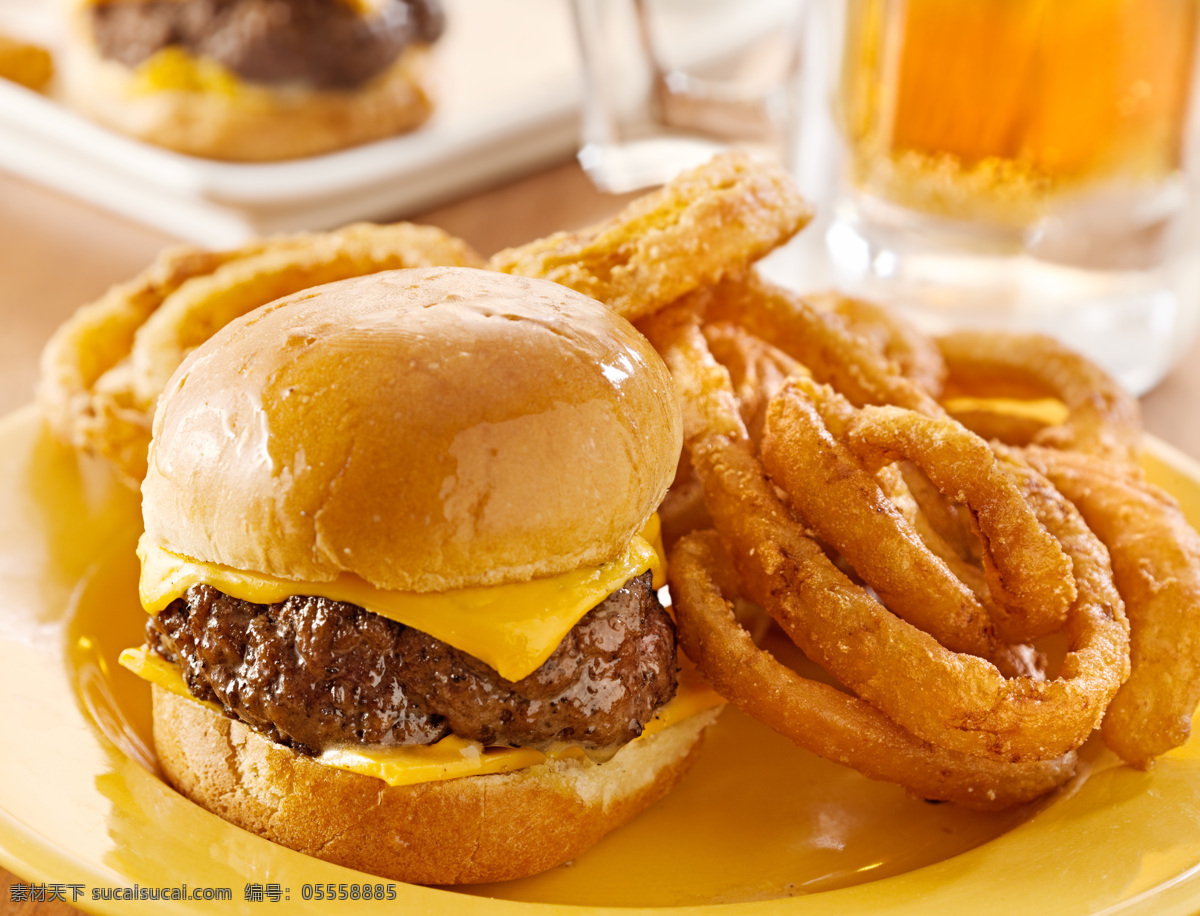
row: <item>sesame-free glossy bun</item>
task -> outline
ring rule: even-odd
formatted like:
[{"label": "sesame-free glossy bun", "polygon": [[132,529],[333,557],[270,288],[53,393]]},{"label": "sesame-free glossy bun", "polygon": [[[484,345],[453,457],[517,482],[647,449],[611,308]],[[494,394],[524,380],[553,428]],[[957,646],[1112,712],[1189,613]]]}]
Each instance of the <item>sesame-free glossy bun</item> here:
[{"label": "sesame-free glossy bun", "polygon": [[163,392],[156,414],[142,504],[146,530],[153,542],[188,557],[288,579],[326,581],[348,571],[381,588],[425,592],[525,580],[603,563],[616,556],[658,506],[674,474],[681,445],[681,420],[668,373],[657,354],[633,327],[596,301],[550,282],[463,268],[429,268],[387,272],[321,286],[277,301],[227,325],[186,359]]},{"label": "sesame-free glossy bun", "polygon": [[222,91],[202,88],[146,88],[140,85],[136,71],[119,62],[101,58],[82,23],[73,32],[61,66],[61,92],[68,104],[92,119],[138,139],[185,154],[214,159],[251,162],[283,160],[320,154],[402,133],[421,125],[434,110],[429,90],[430,47],[425,44],[408,45],[385,71],[352,90],[322,90],[293,86],[283,87],[259,86],[228,76],[233,88]]},{"label": "sesame-free glossy bun", "polygon": [[265,738],[204,705],[154,687],[154,739],[159,760],[171,784],[190,799],[240,827],[301,852],[375,875],[420,884],[452,884],[500,881],[535,874],[574,858],[668,792],[697,758],[705,730],[718,715],[713,708],[630,743],[604,764],[570,757],[511,772],[392,787],[377,778],[327,766]]}]

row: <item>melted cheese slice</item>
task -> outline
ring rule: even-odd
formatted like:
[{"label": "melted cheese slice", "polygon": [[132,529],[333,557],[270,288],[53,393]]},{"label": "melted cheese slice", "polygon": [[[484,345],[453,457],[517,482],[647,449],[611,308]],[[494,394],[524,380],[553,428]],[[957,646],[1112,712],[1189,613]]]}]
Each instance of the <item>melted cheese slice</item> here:
[{"label": "melted cheese slice", "polygon": [[130,85],[131,91],[136,94],[152,94],[163,91],[202,92],[231,97],[248,91],[248,87],[231,71],[212,59],[197,57],[177,46],[169,46],[157,52],[134,68]]},{"label": "melted cheese slice", "polygon": [[645,528],[615,560],[601,566],[585,568],[537,580],[439,593],[413,593],[380,589],[349,573],[324,583],[289,580],[188,559],[162,549],[143,535],[137,548],[141,561],[140,598],[147,612],[158,613],[194,585],[207,584],[232,597],[261,604],[278,603],[293,595],[313,596],[351,603],[427,634],[485,662],[505,678],[514,682],[537,670],[584,615],[632,577],[653,569],[656,589],[665,580],[658,515],[652,515]]},{"label": "melted cheese slice", "polygon": [[[322,764],[381,779],[393,786],[408,785],[479,775],[510,772],[543,763],[547,760],[584,756],[581,748],[569,746],[546,753],[530,748],[486,747],[477,742],[450,736],[431,746],[368,747],[355,745],[329,749],[315,759]],[[723,705],[725,701],[703,682],[693,667],[684,661],[676,695],[646,726],[639,740],[706,710]],[[150,683],[223,714],[219,706],[192,697],[179,670],[164,659],[141,648],[124,650],[119,659],[123,666]]]}]

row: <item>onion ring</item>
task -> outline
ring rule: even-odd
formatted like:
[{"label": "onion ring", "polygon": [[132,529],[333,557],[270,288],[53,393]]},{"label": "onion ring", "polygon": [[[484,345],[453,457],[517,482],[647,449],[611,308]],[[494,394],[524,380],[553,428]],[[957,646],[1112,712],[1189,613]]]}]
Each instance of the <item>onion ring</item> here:
[{"label": "onion ring", "polygon": [[55,74],[54,60],[50,51],[40,45],[31,43],[0,33],[0,80],[10,81],[33,91],[42,92]]},{"label": "onion ring", "polygon": [[1001,637],[1011,642],[1023,642],[1058,630],[1066,619],[1067,609],[1076,598],[1071,562],[1040,524],[1013,477],[999,463],[988,444],[953,420],[931,418],[890,406],[864,407],[851,421],[845,437],[853,451],[872,468],[904,458],[914,462],[939,491],[966,505],[983,544],[982,560],[985,578],[996,603],[996,628]]},{"label": "onion ring", "polygon": [[[947,539],[931,521],[926,507],[931,505],[956,522],[955,535],[964,540],[969,535],[971,548],[980,544],[967,524],[960,525],[956,510],[961,507],[947,502],[921,472],[908,461],[880,468],[874,476],[880,486],[929,551],[944,563],[954,577],[968,587],[987,613],[988,620],[994,620],[996,614],[990,591],[980,563],[981,551],[968,550],[966,544]],[[1007,663],[1015,657],[1011,646],[990,658],[1008,676],[1033,672],[1023,665],[1014,668]],[[917,496],[912,485],[912,481],[920,481],[927,491]],[[1031,657],[1023,648],[1018,652],[1021,658]]]},{"label": "onion ring", "polygon": [[193,278],[167,298],[137,331],[131,353],[135,398],[139,406],[149,410],[186,354],[232,320],[261,305],[314,286],[389,269],[440,266],[482,266],[482,260],[464,242],[436,228],[403,223],[380,226],[361,222],[330,233],[281,240],[279,245],[224,263],[207,276]]},{"label": "onion ring", "polygon": [[[212,253],[191,246],[168,249],[134,279],[112,287],[98,300],[81,308],[57,329],[42,352],[36,401],[53,432],[62,441],[82,451],[101,456],[112,462],[131,486],[140,484],[139,466],[144,470],[145,450],[150,438],[150,416],[134,404],[128,380],[116,381],[117,368],[128,357],[137,328],[160,306],[164,299],[191,278],[207,274],[232,258],[231,253]],[[101,383],[107,373],[115,375]]]},{"label": "onion ring", "polygon": [[[152,409],[160,387],[189,350],[238,313],[269,301],[280,288],[300,282],[299,289],[331,277],[331,260],[320,252],[334,251],[334,261],[345,271],[353,262],[362,273],[391,266],[479,264],[482,260],[464,243],[436,229],[403,224],[380,226],[362,224],[327,234],[303,234],[264,239],[233,250],[212,253],[189,246],[168,250],[134,279],[111,288],[102,298],[80,309],[57,330],[43,351],[37,395],[40,406],[57,438],[75,447],[109,460],[126,483],[136,488],[144,477]],[[315,264],[323,273],[303,270]]]},{"label": "onion ring", "polygon": [[905,485],[919,512],[914,522],[927,545],[945,559],[952,555],[969,564],[980,564],[982,556],[982,546],[971,528],[969,516],[961,506],[945,499],[923,472],[909,462],[900,462],[898,466]]},{"label": "onion ring", "polygon": [[834,313],[840,317],[851,331],[866,339],[888,360],[895,366],[897,372],[910,380],[936,398],[940,393],[946,376],[946,367],[936,343],[891,311],[877,304],[844,295],[835,291],[803,294],[802,299],[819,310]]},{"label": "onion ring", "polygon": [[686,455],[681,459],[680,472],[670,487],[658,509],[664,548],[669,551],[676,542],[685,535],[695,530],[711,526],[711,521],[705,505],[703,485],[691,472],[690,460]]},{"label": "onion ring", "polygon": [[866,340],[854,333],[839,316],[815,308],[798,295],[768,282],[752,270],[725,281],[704,292],[702,304],[710,321],[729,320],[734,321],[804,364],[816,380],[831,386],[857,407],[872,404],[894,404],[934,416],[945,413],[934,398],[913,382],[899,374],[891,363]]},{"label": "onion ring", "polygon": [[[792,358],[734,324],[723,322],[702,327],[713,355],[730,373],[737,397],[740,415],[755,442],[760,438],[769,400],[792,375],[807,375],[807,369]],[[711,522],[704,504],[703,488],[692,472],[690,457],[685,446],[675,478],[659,509],[664,543],[668,549],[681,536],[695,529],[710,527]]]},{"label": "onion ring", "polygon": [[1136,470],[1118,467],[1093,457],[1043,448],[1029,448],[1021,456],[1043,473],[1076,507],[1110,552],[1115,583],[1125,602],[1130,625],[1131,675],[1109,706],[1100,732],[1106,743],[1127,763],[1144,769],[1157,756],[1186,742],[1200,695],[1200,537],[1183,516],[1179,506],[1168,494],[1144,481]]},{"label": "onion ring", "polygon": [[948,370],[947,393],[997,397],[1054,396],[1069,409],[1066,422],[1032,431],[1028,417],[1010,420],[1011,432],[1005,429],[1005,417],[998,413],[986,431],[993,437],[1011,444],[1033,444],[1100,455],[1110,459],[1134,464],[1141,432],[1140,412],[1136,400],[1108,374],[1083,357],[1047,336],[963,330],[937,339]]},{"label": "onion ring", "polygon": [[770,400],[792,376],[810,376],[806,366],[730,321],[704,325],[702,329],[712,355],[729,371],[739,405],[739,412],[753,441],[759,442],[765,421],[767,406]]},{"label": "onion ring", "polygon": [[791,176],[781,167],[741,153],[727,153],[681,175],[657,191],[635,200],[614,218],[580,232],[563,232],[493,255],[489,267],[502,272],[549,279],[604,302],[629,321],[646,316],[691,291],[746,269],[750,264],[790,238],[812,219],[813,210],[798,192]]},{"label": "onion ring", "polygon": [[[684,410],[685,440],[690,443],[695,470],[705,485],[708,509],[752,597],[769,612],[803,651],[895,721],[926,740],[966,753],[1011,761],[1055,758],[1079,746],[1099,723],[1105,707],[1128,671],[1128,638],[1119,598],[1111,588],[1093,587],[1093,578],[1075,573],[1080,592],[1068,620],[1072,644],[1059,679],[1040,683],[1032,678],[1004,679],[992,664],[970,655],[951,653],[930,636],[895,617],[835,568],[816,542],[803,535],[764,477],[737,413],[727,374],[709,355],[694,315],[682,306],[655,317],[646,330],[671,369]],[[1096,561],[1095,555],[1072,556],[1078,566]]]},{"label": "onion ring", "polygon": [[833,413],[845,404],[831,389],[798,379],[771,402],[769,427],[762,443],[762,463],[774,481],[787,492],[792,506],[807,526],[848,560],[854,571],[876,591],[884,605],[905,620],[928,633],[951,650],[993,659],[998,649],[989,615],[975,596],[920,539],[912,525],[841,438],[842,427],[853,418],[853,409],[836,420]]},{"label": "onion ring", "polygon": [[[1065,423],[1069,416],[1069,411],[1061,401],[1049,398],[1023,399],[989,397],[984,398],[959,395],[944,398],[942,405],[950,415],[982,438],[1013,446],[1029,445],[1049,428]],[[1031,392],[1030,397],[1036,397],[1037,392]]]},{"label": "onion ring", "polygon": [[998,810],[1029,802],[1060,786],[1073,774],[1076,760],[1074,751],[1052,761],[1004,763],[950,751],[917,739],[870,705],[827,684],[802,677],[757,647],[736,619],[713,578],[721,546],[713,532],[696,532],[683,539],[670,554],[670,579],[681,646],[722,696],[803,748],[859,771],[870,778],[897,783],[928,799],[946,800],[979,810]]}]

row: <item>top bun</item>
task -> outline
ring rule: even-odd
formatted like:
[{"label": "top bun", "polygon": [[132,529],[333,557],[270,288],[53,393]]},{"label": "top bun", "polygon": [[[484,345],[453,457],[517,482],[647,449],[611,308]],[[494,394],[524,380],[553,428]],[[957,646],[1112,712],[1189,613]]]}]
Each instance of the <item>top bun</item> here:
[{"label": "top bun", "polygon": [[381,588],[424,592],[524,580],[606,562],[616,556],[656,509],[673,477],[681,446],[681,420],[669,375],[658,355],[632,326],[596,301],[551,282],[464,268],[424,268],[388,272],[332,283],[280,299],[229,324],[191,354],[170,380],[156,411],[142,505],[147,534],[158,544],[187,557],[289,579],[326,581],[348,571]]}]

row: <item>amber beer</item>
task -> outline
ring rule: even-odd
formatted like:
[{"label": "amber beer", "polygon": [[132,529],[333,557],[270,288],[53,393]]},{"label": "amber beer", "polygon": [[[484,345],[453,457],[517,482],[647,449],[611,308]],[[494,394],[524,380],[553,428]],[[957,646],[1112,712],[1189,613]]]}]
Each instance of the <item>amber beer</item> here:
[{"label": "amber beer", "polygon": [[1040,218],[1051,200],[1112,180],[1135,185],[1158,182],[1180,169],[1196,30],[1198,0],[847,0],[837,108],[849,152],[850,179],[860,192],[930,215],[1022,226]]}]

